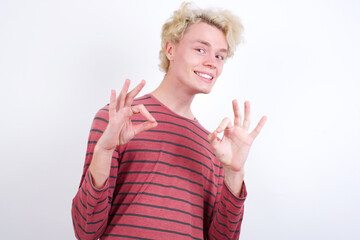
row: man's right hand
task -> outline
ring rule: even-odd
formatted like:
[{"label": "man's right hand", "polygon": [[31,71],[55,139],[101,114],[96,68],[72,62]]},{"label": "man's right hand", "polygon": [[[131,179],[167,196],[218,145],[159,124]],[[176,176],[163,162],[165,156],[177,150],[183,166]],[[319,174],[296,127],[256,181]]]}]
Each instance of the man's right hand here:
[{"label": "man's right hand", "polygon": [[[129,86],[131,81],[127,78],[117,99],[115,90],[111,90],[111,94],[109,108],[109,122],[107,127],[102,136],[99,140],[97,144],[97,148],[101,148],[104,150],[114,150],[118,144],[119,145],[124,144],[128,142],[136,135],[142,132],[150,129],[157,126],[157,122],[153,117],[142,104],[133,106],[132,105],[134,99],[144,86],[146,81],[142,80],[133,90],[128,93]],[[131,121],[131,116],[139,113],[144,116],[148,121],[137,125],[133,125]]]},{"label": "man's right hand", "polygon": [[[142,104],[132,106],[133,100],[145,85],[145,81],[143,79],[132,91],[128,92],[130,80],[127,78],[117,99],[115,90],[111,90],[111,94],[109,108],[109,122],[104,132],[98,141],[95,147],[93,157],[89,168],[92,178],[94,186],[99,189],[103,188],[110,173],[112,154],[117,145],[124,144],[128,142],[138,134],[157,126],[157,122]],[[135,114],[139,114],[139,113],[145,117],[147,121],[139,124],[133,125],[130,118]]]}]

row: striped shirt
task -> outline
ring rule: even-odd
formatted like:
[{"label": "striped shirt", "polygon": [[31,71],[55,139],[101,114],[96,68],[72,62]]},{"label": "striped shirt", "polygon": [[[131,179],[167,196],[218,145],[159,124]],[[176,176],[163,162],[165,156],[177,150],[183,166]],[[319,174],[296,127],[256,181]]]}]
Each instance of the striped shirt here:
[{"label": "striped shirt", "polygon": [[[179,116],[165,106],[150,94],[134,99],[134,105],[143,104],[157,121],[158,126],[137,135],[128,143],[117,147],[113,152],[110,175],[103,189],[96,189],[92,183],[89,167],[95,145],[107,126],[109,117],[109,111],[107,106],[99,110],[94,119],[90,132],[83,174],[78,192],[73,200],[72,209],[72,215],[75,234],[78,239],[218,239],[238,239],[243,215],[243,207],[246,196],[245,184],[239,197],[234,196],[224,182],[223,169],[220,162],[215,156],[207,139],[208,131],[196,120],[192,120]],[[133,124],[144,122],[144,117],[136,113],[132,118]]]}]

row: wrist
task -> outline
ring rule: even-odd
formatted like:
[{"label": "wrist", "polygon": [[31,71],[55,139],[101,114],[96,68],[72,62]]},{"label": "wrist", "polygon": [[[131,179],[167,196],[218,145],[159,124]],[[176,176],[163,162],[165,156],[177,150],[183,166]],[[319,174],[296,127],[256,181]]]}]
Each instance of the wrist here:
[{"label": "wrist", "polygon": [[241,176],[244,177],[245,173],[245,171],[244,166],[236,170],[235,170],[230,166],[223,166],[224,172],[226,174],[232,177],[238,176],[237,177]]},{"label": "wrist", "polygon": [[113,152],[115,150],[116,146],[112,147],[109,148],[103,145],[101,141],[101,138],[97,143],[94,148],[94,154],[96,153],[105,154],[109,154]]},{"label": "wrist", "polygon": [[243,168],[239,171],[234,171],[228,168],[224,168],[224,180],[227,185],[231,191],[232,191],[235,196],[240,196],[241,189],[243,184],[245,172]]},{"label": "wrist", "polygon": [[93,182],[94,186],[97,188],[101,189],[105,184],[110,174],[111,162],[112,157],[114,150],[114,149],[109,150],[104,148],[97,144],[96,145],[94,149],[93,155],[89,168]]}]

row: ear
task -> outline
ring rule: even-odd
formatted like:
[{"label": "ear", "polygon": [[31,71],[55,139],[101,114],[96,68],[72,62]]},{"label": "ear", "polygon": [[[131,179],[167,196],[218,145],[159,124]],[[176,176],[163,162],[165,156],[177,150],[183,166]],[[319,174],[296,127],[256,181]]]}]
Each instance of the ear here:
[{"label": "ear", "polygon": [[165,53],[169,61],[172,61],[174,59],[174,55],[175,45],[173,42],[166,42],[165,49]]}]

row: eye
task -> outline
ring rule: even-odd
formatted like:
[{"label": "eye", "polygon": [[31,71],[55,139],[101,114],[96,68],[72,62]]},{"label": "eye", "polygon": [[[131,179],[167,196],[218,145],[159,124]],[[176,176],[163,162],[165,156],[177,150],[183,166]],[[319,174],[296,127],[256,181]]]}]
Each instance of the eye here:
[{"label": "eye", "polygon": [[205,50],[201,49],[196,49],[196,51],[198,51],[200,53],[205,53]]},{"label": "eye", "polygon": [[220,60],[224,60],[224,57],[220,55],[216,55],[215,57]]}]

